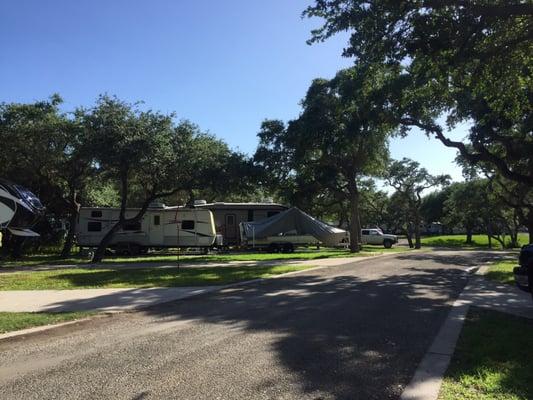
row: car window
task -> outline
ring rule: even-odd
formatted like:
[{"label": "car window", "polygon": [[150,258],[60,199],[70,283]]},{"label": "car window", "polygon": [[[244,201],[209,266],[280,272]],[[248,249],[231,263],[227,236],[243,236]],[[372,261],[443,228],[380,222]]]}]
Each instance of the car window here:
[{"label": "car window", "polygon": [[362,234],[365,235],[369,235],[369,230],[362,230]]}]

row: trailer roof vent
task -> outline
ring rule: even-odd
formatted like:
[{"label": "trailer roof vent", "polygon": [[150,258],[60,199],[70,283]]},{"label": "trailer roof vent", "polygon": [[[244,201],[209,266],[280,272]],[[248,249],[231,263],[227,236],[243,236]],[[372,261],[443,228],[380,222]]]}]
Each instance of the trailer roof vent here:
[{"label": "trailer roof vent", "polygon": [[194,200],[194,204],[195,206],[202,205],[206,205],[207,203],[207,201],[202,199],[203,200]]},{"label": "trailer roof vent", "polygon": [[149,203],[149,208],[165,208],[165,204],[161,202],[157,201],[156,201]]}]

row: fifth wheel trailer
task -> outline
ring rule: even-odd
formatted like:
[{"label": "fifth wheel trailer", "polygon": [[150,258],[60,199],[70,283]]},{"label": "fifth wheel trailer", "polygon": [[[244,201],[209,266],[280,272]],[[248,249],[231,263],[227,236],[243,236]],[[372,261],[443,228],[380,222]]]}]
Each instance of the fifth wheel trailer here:
[{"label": "fifth wheel trailer", "polygon": [[44,208],[39,199],[30,191],[26,188],[8,181],[4,179],[0,179],[0,230],[6,229],[12,234],[16,236],[35,237],[40,235],[31,229],[44,213]]},{"label": "fifth wheel trailer", "polygon": [[[122,253],[133,255],[146,252],[149,248],[184,248],[188,247],[207,248],[214,245],[216,238],[214,221],[212,212],[208,210],[178,207],[167,207],[161,205],[148,208],[145,214],[139,222],[126,224],[114,235],[110,247]],[[96,247],[105,235],[119,219],[120,208],[81,208],[76,232],[77,242],[80,247]],[[130,218],[136,215],[139,209],[126,209],[126,218]]]},{"label": "fifth wheel trailer", "polygon": [[232,246],[242,244],[239,229],[240,223],[257,221],[269,218],[288,209],[288,207],[283,205],[268,201],[262,202],[218,202],[208,203],[204,200],[195,200],[194,207],[200,209],[208,209],[213,213],[215,224],[217,234],[221,235],[225,246]]}]

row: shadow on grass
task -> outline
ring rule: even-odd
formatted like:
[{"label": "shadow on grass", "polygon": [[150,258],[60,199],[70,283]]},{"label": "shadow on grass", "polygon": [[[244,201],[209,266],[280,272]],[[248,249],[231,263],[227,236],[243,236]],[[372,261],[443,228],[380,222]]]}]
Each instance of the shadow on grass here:
[{"label": "shadow on grass", "polygon": [[167,268],[155,269],[151,268],[135,269],[111,269],[82,272],[66,273],[58,273],[51,279],[66,281],[73,287],[155,287],[168,287],[214,285],[222,285],[239,281],[261,278],[303,269],[295,266],[256,266],[252,267],[243,267],[223,268],[219,267],[193,268]]},{"label": "shadow on grass", "polygon": [[[147,342],[140,337],[145,354],[159,354],[163,342],[176,353],[175,362],[159,372],[162,380],[176,368],[198,368],[187,356],[192,350],[196,361],[217,353],[221,359],[235,353],[254,354],[260,365],[265,353],[264,345],[298,388],[301,398],[324,399],[368,399],[397,398],[412,376],[417,366],[448,313],[450,301],[457,297],[467,281],[467,277],[463,270],[455,267],[455,259],[449,257],[422,269],[401,270],[400,265],[397,273],[380,276],[378,264],[369,278],[362,278],[355,268],[340,267],[270,280],[147,308],[143,313],[153,318],[153,327],[172,321],[190,321],[197,322],[183,330],[176,326],[159,331],[161,336]],[[236,393],[268,393],[281,395],[288,390],[286,379],[271,379],[272,375],[249,374],[254,365],[233,363],[232,375],[245,376],[234,389]],[[226,376],[218,370],[221,364],[216,359],[209,363],[201,363],[202,375],[210,377],[211,397],[224,397],[224,393],[215,393],[218,387],[227,387]],[[218,338],[215,343],[196,343],[194,349],[180,347],[194,342],[195,337],[210,331]],[[235,337],[237,331],[248,334],[236,349],[225,336]],[[182,388],[177,385],[164,388],[175,397],[180,397]],[[196,387],[194,378],[187,385],[198,389],[198,398],[206,398],[201,386]],[[129,346],[137,346],[136,338],[130,335],[127,340]],[[57,303],[56,307],[75,306],[74,302]],[[100,279],[114,279],[113,275],[99,275]],[[110,334],[117,335],[117,328],[110,327]],[[129,393],[131,399],[141,392]]]}]

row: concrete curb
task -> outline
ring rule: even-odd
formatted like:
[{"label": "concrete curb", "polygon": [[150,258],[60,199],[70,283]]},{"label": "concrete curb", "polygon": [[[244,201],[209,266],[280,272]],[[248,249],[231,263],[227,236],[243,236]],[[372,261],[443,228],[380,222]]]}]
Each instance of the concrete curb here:
[{"label": "concrete curb", "polygon": [[[401,394],[400,400],[437,400],[444,376],[452,357],[467,314],[470,307],[470,302],[465,300],[465,296],[468,292],[470,283],[467,283],[459,296],[454,302],[450,311],[433,342],[420,363],[412,379]],[[464,272],[474,275],[480,275],[484,273],[488,267],[469,267]]]},{"label": "concrete curb", "polygon": [[10,339],[15,337],[29,335],[39,333],[50,330],[58,329],[70,325],[74,325],[78,323],[85,322],[108,315],[139,311],[186,299],[219,291],[235,287],[248,285],[265,281],[272,279],[277,279],[312,271],[327,268],[336,267],[349,264],[362,262],[370,259],[388,257],[394,256],[400,254],[404,254],[403,251],[398,253],[382,254],[365,257],[355,258],[352,260],[338,264],[313,267],[298,271],[294,271],[283,274],[276,275],[266,278],[259,278],[251,280],[233,283],[220,286],[211,287],[202,291],[190,294],[179,299],[166,302],[159,303],[152,305],[142,305],[136,308],[127,310],[102,312],[93,316],[76,320],[64,322],[56,324],[46,325],[8,332],[0,335],[0,340]]},{"label": "concrete curb", "polygon": [[118,312],[103,312],[96,315],[64,322],[53,324],[44,325],[22,329],[20,330],[7,332],[0,335],[0,341],[21,336],[34,334],[49,330],[61,328],[66,326],[79,324],[93,320],[99,318],[108,317]]},{"label": "concrete curb", "polygon": [[426,354],[420,363],[411,381],[406,387],[401,395],[400,399],[405,400],[434,400],[438,398],[444,374],[447,369],[453,355],[457,341],[463,326],[466,315],[469,309],[469,304],[459,299],[454,302],[447,318]]}]

